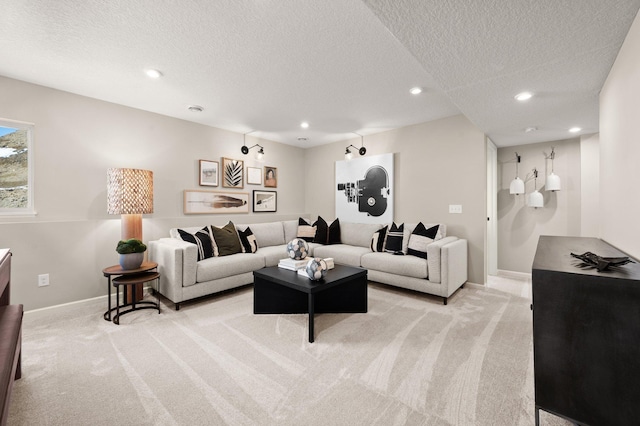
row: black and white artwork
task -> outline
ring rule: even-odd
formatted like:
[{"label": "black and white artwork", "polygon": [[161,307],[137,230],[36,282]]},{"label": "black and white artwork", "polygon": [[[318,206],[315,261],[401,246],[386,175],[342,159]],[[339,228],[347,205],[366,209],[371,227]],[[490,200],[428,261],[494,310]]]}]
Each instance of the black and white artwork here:
[{"label": "black and white artwork", "polygon": [[368,223],[393,223],[393,153],[355,158],[351,160],[336,161],[335,201],[336,209],[336,217],[345,222]]}]

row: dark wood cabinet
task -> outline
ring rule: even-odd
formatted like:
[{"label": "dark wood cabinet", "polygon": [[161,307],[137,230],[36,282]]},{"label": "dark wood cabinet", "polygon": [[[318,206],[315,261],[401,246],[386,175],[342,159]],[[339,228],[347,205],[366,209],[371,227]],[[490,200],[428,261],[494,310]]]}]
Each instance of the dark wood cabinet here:
[{"label": "dark wood cabinet", "polygon": [[586,268],[582,262],[570,255],[591,252],[604,257],[628,256],[602,240],[593,238],[540,236],[532,271],[534,367],[536,418],[537,425],[539,409],[561,416],[581,425],[640,425],[640,264],[636,262],[599,272],[594,268]]}]

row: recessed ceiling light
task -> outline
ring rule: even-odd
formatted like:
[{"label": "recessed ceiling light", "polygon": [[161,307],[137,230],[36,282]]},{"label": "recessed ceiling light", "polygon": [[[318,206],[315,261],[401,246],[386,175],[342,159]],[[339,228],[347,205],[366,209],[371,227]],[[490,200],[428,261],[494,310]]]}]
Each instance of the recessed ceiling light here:
[{"label": "recessed ceiling light", "polygon": [[300,141],[306,141],[309,139],[305,137],[298,137],[297,140]]},{"label": "recessed ceiling light", "polygon": [[188,110],[192,112],[201,112],[205,109],[201,106],[197,105],[190,105],[189,107],[188,105]]},{"label": "recessed ceiling light", "polygon": [[580,132],[583,129],[579,127],[573,127],[569,129],[569,132],[574,133]]},{"label": "recessed ceiling light", "polygon": [[519,101],[525,101],[530,99],[533,95],[532,93],[528,92],[521,92],[515,96],[515,99]]},{"label": "recessed ceiling light", "polygon": [[301,127],[305,129],[309,127],[309,123],[307,122],[302,122],[300,125]]},{"label": "recessed ceiling light", "polygon": [[422,88],[418,87],[414,87],[410,89],[410,93],[414,95],[418,95],[418,94],[422,93]]},{"label": "recessed ceiling light", "polygon": [[537,127],[528,127],[523,130],[527,133],[532,132],[534,132],[538,130]]},{"label": "recessed ceiling light", "polygon": [[148,77],[153,78],[158,78],[162,76],[163,75],[159,70],[153,69],[147,69],[145,72]]}]

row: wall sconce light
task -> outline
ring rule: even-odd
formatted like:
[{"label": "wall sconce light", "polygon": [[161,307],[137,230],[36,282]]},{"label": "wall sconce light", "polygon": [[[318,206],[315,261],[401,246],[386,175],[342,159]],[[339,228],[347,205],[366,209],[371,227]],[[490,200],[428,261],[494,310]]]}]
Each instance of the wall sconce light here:
[{"label": "wall sconce light", "polygon": [[534,183],[534,191],[528,195],[528,204],[530,207],[539,208],[543,207],[544,203],[543,197],[541,193],[537,189],[537,182],[538,172],[536,168],[533,169]]},{"label": "wall sconce light", "polygon": [[551,158],[551,172],[546,178],[545,187],[547,191],[557,191],[561,190],[561,181],[559,176],[554,173],[554,164],[555,152],[553,146],[551,153],[547,158]]},{"label": "wall sconce light", "polygon": [[515,178],[511,181],[510,186],[510,194],[514,194],[516,195],[525,193],[525,185],[523,180],[518,177],[518,165],[521,161],[521,157],[516,153],[516,173]]},{"label": "wall sconce light", "polygon": [[353,155],[350,149],[351,148],[358,150],[359,154],[362,156],[366,154],[366,147],[364,147],[363,142],[363,136],[357,133],[353,132],[355,134],[361,137],[361,146],[362,147],[358,148],[351,144],[345,148],[345,160],[350,161],[353,157]]},{"label": "wall sconce light", "polygon": [[259,146],[259,150],[256,152],[255,157],[256,160],[262,160],[264,156],[264,149],[261,145],[257,144],[253,145],[254,146],[248,147],[246,145],[246,135],[253,132],[248,132],[243,135],[244,138],[243,145],[241,148],[241,152],[245,155],[249,154],[249,150]]}]

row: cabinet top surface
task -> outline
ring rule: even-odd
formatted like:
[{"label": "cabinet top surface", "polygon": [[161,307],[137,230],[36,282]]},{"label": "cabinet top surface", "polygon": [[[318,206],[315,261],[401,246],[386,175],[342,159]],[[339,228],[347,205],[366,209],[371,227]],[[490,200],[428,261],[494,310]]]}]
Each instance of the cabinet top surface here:
[{"label": "cabinet top surface", "polygon": [[634,262],[622,266],[614,267],[599,273],[596,268],[585,267],[583,262],[579,259],[572,257],[570,253],[579,254],[591,252],[602,257],[623,257],[628,255],[600,239],[596,238],[578,237],[540,236],[534,260],[532,270],[538,270],[555,271],[559,272],[627,279],[640,280],[640,263],[631,258]]}]

